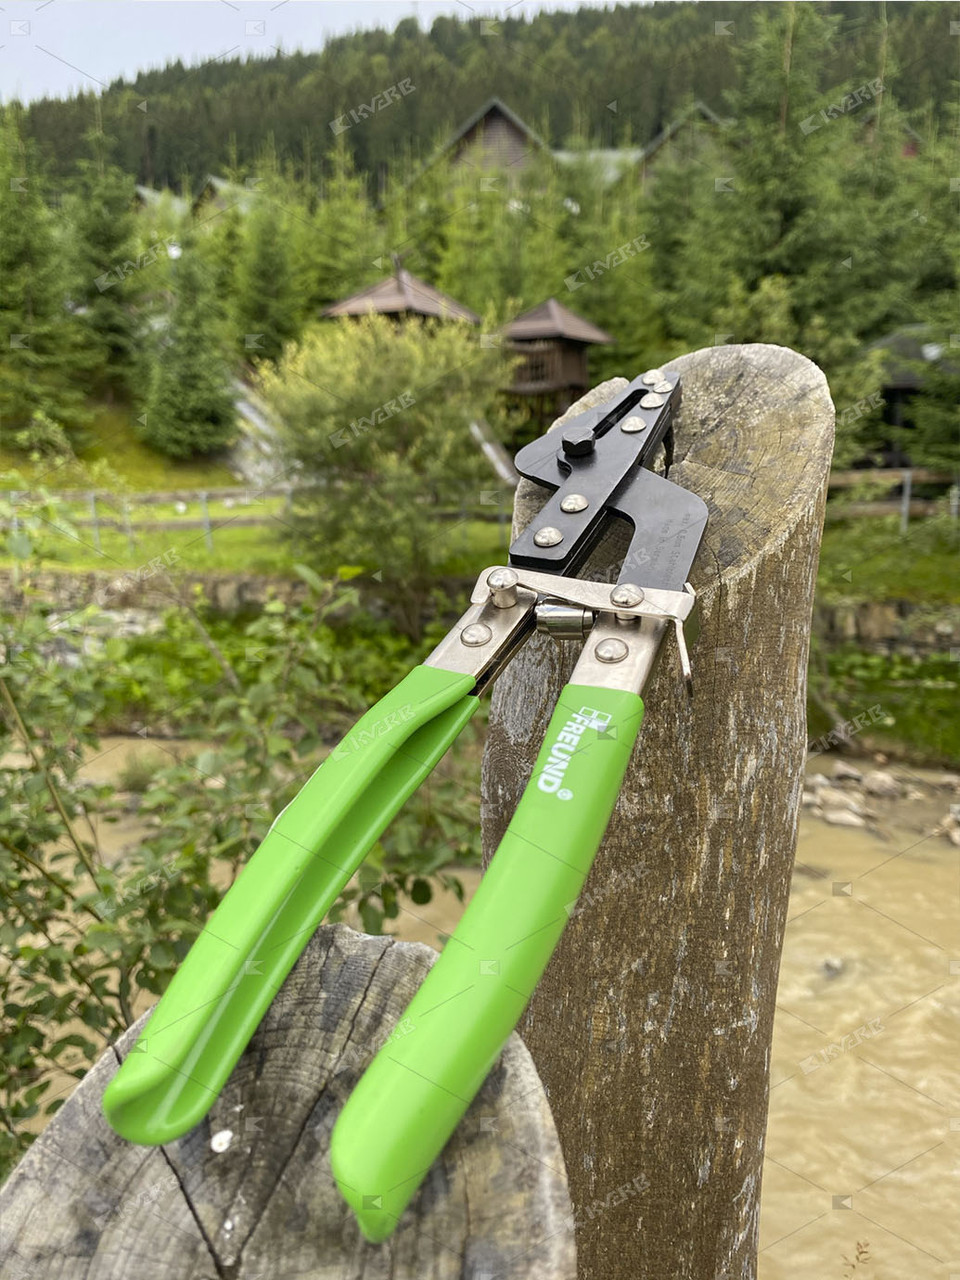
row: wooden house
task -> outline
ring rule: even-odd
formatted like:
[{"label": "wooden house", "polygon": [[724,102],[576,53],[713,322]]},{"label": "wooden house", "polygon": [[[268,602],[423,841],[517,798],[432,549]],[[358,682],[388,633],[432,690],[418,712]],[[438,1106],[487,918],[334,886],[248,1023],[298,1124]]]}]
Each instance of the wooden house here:
[{"label": "wooden house", "polygon": [[507,393],[511,400],[525,404],[532,418],[547,424],[562,413],[590,387],[587,355],[590,345],[613,343],[613,339],[598,327],[561,304],[553,297],[516,318],[505,327],[504,334],[511,350],[522,358]]},{"label": "wooden house", "polygon": [[400,318],[412,316],[463,321],[476,325],[480,323],[480,317],[464,305],[404,269],[397,263],[392,274],[360,291],[323,309],[321,316],[328,317],[357,316],[374,313],[394,316]]}]

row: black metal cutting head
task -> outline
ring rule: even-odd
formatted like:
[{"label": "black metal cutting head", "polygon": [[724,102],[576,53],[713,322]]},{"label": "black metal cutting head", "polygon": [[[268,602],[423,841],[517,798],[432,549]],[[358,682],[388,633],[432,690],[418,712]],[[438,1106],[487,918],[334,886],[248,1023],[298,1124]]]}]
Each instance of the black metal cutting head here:
[{"label": "black metal cutting head", "polygon": [[633,535],[617,581],[635,583],[644,587],[683,590],[708,521],[706,504],[697,496],[648,469],[668,436],[681,399],[680,375],[653,370],[633,380],[615,399],[589,410],[521,449],[514,460],[519,473],[556,491],[510,548],[511,565],[574,577],[605,530],[609,515],[621,516],[633,524]]}]

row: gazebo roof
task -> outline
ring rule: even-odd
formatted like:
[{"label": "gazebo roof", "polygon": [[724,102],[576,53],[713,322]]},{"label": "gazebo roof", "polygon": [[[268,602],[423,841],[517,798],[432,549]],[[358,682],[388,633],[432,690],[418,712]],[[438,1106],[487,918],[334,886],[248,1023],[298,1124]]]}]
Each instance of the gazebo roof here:
[{"label": "gazebo roof", "polygon": [[514,319],[504,330],[506,337],[519,341],[551,338],[562,338],[572,341],[594,344],[608,344],[614,341],[612,337],[587,320],[573,312],[553,298],[549,299]]},{"label": "gazebo roof", "polygon": [[385,314],[414,314],[439,318],[465,320],[472,324],[480,324],[480,317],[462,304],[402,268],[397,268],[395,272],[377,283],[323,309],[321,315],[327,317],[352,316],[374,313]]}]

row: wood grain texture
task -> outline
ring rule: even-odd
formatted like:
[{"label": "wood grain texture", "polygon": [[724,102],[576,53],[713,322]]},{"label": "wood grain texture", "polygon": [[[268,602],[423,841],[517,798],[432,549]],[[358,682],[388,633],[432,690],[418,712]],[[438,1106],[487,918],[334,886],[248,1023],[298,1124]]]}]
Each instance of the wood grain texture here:
[{"label": "wood grain texture", "polygon": [[[671,635],[644,695],[647,714],[618,805],[580,902],[520,1027],[548,1093],[564,1152],[577,1224],[578,1271],[583,1280],[749,1280],[756,1275],[757,1229],[775,995],[793,859],[806,740],[805,687],[813,595],[833,436],[834,409],[821,370],[794,351],[750,344],[699,351],[667,365],[683,376],[683,399],[670,478],[705,498],[711,518],[691,579],[699,594],[702,630],[693,654],[695,694],[687,700]],[[530,774],[554,701],[570,673],[579,645],[537,635],[501,677],[494,692],[482,787],[485,857],[494,851]],[[614,581],[628,541],[620,528],[598,547],[582,576]],[[542,505],[545,490],[523,481],[515,498],[515,536]],[[626,382],[617,378],[589,392],[568,414],[610,399]]]},{"label": "wood grain texture", "polygon": [[362,935],[339,925],[321,927],[295,966],[207,1119],[182,1139],[161,1148],[134,1147],[114,1134],[100,1112],[103,1090],[138,1033],[142,1020],[96,1065],[20,1163],[0,1195],[0,1276],[48,1280],[314,1280],[540,1280],[572,1280],[576,1273],[571,1212],[556,1132],[529,1054],[515,1035],[391,1239],[378,1247],[365,1242],[334,1184],[328,1161],[329,1136],[340,1109],[376,1049],[387,1039],[436,956],[429,947]]}]

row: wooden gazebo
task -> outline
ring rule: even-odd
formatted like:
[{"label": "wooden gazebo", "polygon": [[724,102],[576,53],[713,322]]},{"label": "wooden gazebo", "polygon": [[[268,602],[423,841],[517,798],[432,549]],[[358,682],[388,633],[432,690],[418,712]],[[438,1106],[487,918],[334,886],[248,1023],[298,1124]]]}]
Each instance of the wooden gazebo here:
[{"label": "wooden gazebo", "polygon": [[581,396],[590,384],[586,349],[593,344],[608,344],[614,341],[609,335],[553,298],[549,299],[517,317],[504,328],[504,335],[513,351],[523,357],[508,392],[511,397],[527,402],[534,418],[547,423],[556,418]]},{"label": "wooden gazebo", "polygon": [[395,262],[394,272],[380,281],[323,309],[321,316],[326,317],[357,316],[375,313],[394,316],[400,318],[411,316],[465,321],[474,325],[480,324],[480,317],[464,305],[414,275]]}]

